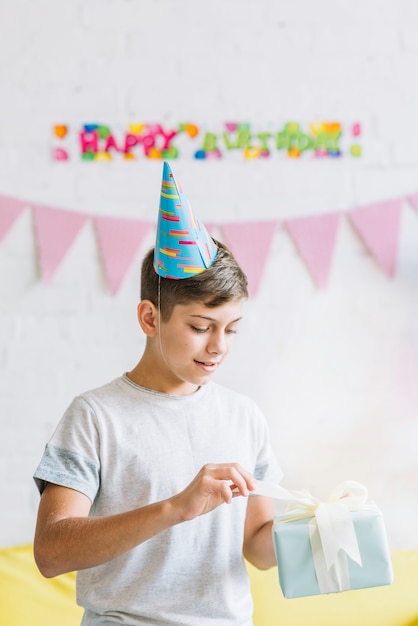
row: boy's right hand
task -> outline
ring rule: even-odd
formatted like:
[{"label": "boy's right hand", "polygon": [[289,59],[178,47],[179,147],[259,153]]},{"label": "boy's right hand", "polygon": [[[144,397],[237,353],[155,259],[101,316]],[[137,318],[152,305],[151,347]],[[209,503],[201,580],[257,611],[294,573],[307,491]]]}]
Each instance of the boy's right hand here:
[{"label": "boy's right hand", "polygon": [[172,503],[179,515],[179,522],[187,521],[211,511],[224,503],[230,504],[232,499],[239,496],[248,496],[248,492],[256,489],[256,482],[253,476],[236,463],[226,464],[205,464],[190,484],[181,492],[172,498]]}]

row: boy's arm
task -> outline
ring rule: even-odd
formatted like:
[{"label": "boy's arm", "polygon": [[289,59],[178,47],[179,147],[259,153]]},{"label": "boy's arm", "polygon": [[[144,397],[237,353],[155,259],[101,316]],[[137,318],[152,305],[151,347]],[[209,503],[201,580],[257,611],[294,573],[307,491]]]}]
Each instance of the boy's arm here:
[{"label": "boy's arm", "polygon": [[274,515],[274,508],[271,499],[263,496],[251,496],[248,500],[246,519],[244,533],[244,539],[243,550],[245,558],[253,565],[260,569],[267,569],[277,565],[273,544],[272,535],[272,522]]},{"label": "boy's arm", "polygon": [[34,544],[35,559],[42,574],[47,577],[52,577],[66,572],[93,567],[108,562],[170,527],[209,512],[221,504],[231,502],[232,498],[248,495],[248,490],[255,489],[255,482],[251,475],[235,463],[208,465],[204,466],[189,485],[180,493],[168,499],[115,515],[100,517],[89,517],[91,502],[86,495],[69,488],[49,483],[45,488],[40,501]]},{"label": "boy's arm", "polygon": [[42,574],[47,577],[52,577],[66,572],[100,565],[120,555],[159,532],[176,523],[174,511],[168,500],[125,513],[104,517],[88,517],[91,505],[89,498],[80,492],[54,484],[47,484],[41,498],[36,527],[34,545],[35,560]]}]

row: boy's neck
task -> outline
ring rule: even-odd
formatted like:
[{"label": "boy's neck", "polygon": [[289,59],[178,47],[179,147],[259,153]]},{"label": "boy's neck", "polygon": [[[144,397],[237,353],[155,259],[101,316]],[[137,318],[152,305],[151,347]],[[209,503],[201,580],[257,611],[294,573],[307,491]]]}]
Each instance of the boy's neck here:
[{"label": "boy's neck", "polygon": [[130,371],[126,374],[129,379],[136,384],[147,389],[173,396],[183,396],[190,395],[196,392],[201,387],[188,382],[176,379],[168,375],[166,376],[161,372],[160,368],[156,367],[154,363],[150,363],[144,355],[137,365]]}]

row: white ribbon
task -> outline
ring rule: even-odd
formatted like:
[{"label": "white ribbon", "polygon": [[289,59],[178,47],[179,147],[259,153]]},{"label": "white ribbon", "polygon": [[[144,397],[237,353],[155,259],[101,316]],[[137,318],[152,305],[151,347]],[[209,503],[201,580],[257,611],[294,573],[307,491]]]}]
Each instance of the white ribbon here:
[{"label": "white ribbon", "polygon": [[331,494],[326,502],[322,502],[306,491],[300,491],[288,490],[276,484],[258,480],[256,491],[250,492],[254,495],[267,496],[285,502],[287,506],[287,513],[275,519],[275,523],[289,522],[308,518],[312,518],[309,523],[308,528],[315,570],[321,594],[350,589],[347,555],[362,567],[362,562],[356,534],[352,518],[351,512],[357,510],[375,508],[371,505],[366,504],[368,495],[366,486],[354,481],[347,481],[338,486]]}]

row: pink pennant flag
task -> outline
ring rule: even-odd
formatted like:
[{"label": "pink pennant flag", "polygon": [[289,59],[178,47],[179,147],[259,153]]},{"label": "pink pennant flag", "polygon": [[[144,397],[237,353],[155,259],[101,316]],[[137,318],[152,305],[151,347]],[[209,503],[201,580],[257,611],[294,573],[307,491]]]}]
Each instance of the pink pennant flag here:
[{"label": "pink pennant flag", "polygon": [[151,227],[151,223],[132,219],[108,217],[96,217],[94,220],[95,225],[104,266],[105,273],[112,295],[116,294],[129,268],[140,245],[145,236]]},{"label": "pink pennant flag", "polygon": [[302,217],[286,220],[284,224],[300,255],[304,261],[311,275],[318,287],[323,288],[327,287],[332,260],[334,251],[337,232],[340,220],[340,214],[336,213]]},{"label": "pink pennant flag", "polygon": [[87,216],[76,212],[39,205],[30,204],[33,213],[36,239],[39,257],[42,281],[50,282],[59,266],[73,243],[76,237],[88,218]]},{"label": "pink pennant flag", "polygon": [[415,194],[407,196],[407,200],[418,213],[418,192]]},{"label": "pink pennant flag", "polygon": [[256,222],[232,223],[220,224],[219,229],[223,234],[228,245],[247,276],[249,295],[254,297],[257,293],[273,237],[276,231],[278,221],[258,221]]},{"label": "pink pennant flag", "polygon": [[348,211],[348,217],[365,244],[380,265],[389,276],[393,277],[395,273],[398,251],[398,244],[402,206],[402,199],[395,199],[356,208]]},{"label": "pink pennant flag", "polygon": [[15,222],[28,204],[27,202],[17,199],[0,195],[0,242],[2,240],[12,227]]}]

